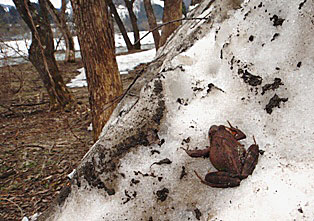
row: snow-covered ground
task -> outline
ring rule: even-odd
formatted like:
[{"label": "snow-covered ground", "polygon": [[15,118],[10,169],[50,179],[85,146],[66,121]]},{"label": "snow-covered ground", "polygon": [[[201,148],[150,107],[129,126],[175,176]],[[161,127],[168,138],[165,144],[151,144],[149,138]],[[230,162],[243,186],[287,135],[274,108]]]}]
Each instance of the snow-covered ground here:
[{"label": "snow-covered ground", "polygon": [[[156,53],[154,48],[150,50],[126,55],[121,55],[116,57],[120,73],[121,74],[127,74],[129,70],[131,70],[138,65],[142,63],[146,63],[152,61],[155,56]],[[76,87],[82,87],[87,86],[86,76],[85,73],[85,68],[81,68],[77,70],[81,73],[75,77],[75,78],[71,80],[72,81],[66,85],[71,88]]]}]

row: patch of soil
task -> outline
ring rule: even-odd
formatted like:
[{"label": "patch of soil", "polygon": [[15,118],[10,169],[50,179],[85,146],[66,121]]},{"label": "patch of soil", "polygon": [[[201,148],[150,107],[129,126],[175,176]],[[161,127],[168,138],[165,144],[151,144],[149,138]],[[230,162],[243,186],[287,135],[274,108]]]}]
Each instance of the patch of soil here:
[{"label": "patch of soil", "polygon": [[273,91],[280,87],[282,85],[284,85],[281,80],[280,78],[275,78],[273,83],[271,84],[265,84],[262,88],[262,93],[260,94],[264,95],[266,91],[270,90],[274,90]]},{"label": "patch of soil", "polygon": [[257,86],[262,84],[262,80],[263,80],[260,76],[254,75],[249,72],[245,69],[246,70],[240,69],[239,68],[238,73],[244,81],[246,83],[252,86]]},{"label": "patch of soil", "polygon": [[280,108],[280,103],[283,102],[284,102],[284,103],[288,101],[288,98],[280,98],[276,93],[270,100],[268,104],[266,105],[265,109],[268,114],[271,114],[273,112],[273,108],[277,107]]},{"label": "patch of soil", "polygon": [[[54,111],[49,112],[49,99],[38,74],[30,63],[17,65],[0,68],[0,77],[1,81],[0,88],[0,220],[21,220],[23,216],[30,216],[36,213],[43,212],[56,197],[68,180],[67,176],[79,163],[81,159],[93,144],[91,131],[86,130],[91,122],[87,87],[70,89],[78,104],[72,112]],[[58,66],[66,83],[79,74],[77,69],[84,66],[79,59],[76,63],[69,63],[59,62]],[[122,75],[123,86],[125,90],[139,71],[146,67],[143,63],[128,75]]]}]

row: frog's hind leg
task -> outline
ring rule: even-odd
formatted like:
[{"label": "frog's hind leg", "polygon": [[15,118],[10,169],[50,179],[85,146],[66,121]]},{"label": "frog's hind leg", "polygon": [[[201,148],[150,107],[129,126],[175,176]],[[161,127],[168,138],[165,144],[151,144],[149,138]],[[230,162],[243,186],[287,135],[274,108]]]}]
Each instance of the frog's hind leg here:
[{"label": "frog's hind leg", "polygon": [[196,175],[201,181],[202,183],[212,187],[219,188],[225,188],[239,186],[241,181],[241,179],[237,176],[236,175],[221,171],[213,172],[208,173],[205,177],[205,180],[204,180],[198,175],[196,171],[194,171]]},{"label": "frog's hind leg", "polygon": [[254,136],[253,135],[253,139],[255,144],[252,144],[248,149],[246,153],[246,154],[242,170],[241,177],[243,179],[247,177],[252,174],[258,161],[259,153],[259,147],[256,143]]}]

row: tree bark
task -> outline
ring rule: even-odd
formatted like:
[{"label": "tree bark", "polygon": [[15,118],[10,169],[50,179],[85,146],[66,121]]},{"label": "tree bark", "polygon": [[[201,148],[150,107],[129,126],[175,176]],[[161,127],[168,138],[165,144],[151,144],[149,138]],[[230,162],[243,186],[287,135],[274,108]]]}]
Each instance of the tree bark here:
[{"label": "tree bark", "polygon": [[[182,0],[165,0],[164,3],[163,23],[165,23],[174,20],[183,18],[182,17]],[[160,47],[164,45],[168,38],[181,24],[181,22],[174,22],[176,23],[171,23],[167,25],[163,26],[162,31],[160,42],[159,47],[160,45]]]},{"label": "tree bark", "polygon": [[62,0],[62,4],[60,16],[61,20],[61,23],[65,31],[65,35],[67,36],[66,44],[69,44],[67,45],[66,46],[66,57],[65,61],[68,62],[75,62],[75,47],[72,33],[71,32],[66,23],[66,5],[67,1],[66,0]]},{"label": "tree bark", "polygon": [[192,0],[191,3],[191,5],[199,4],[202,0]]},{"label": "tree bark", "polygon": [[134,42],[138,42],[134,45],[134,49],[141,49],[141,45],[139,39],[140,39],[139,28],[138,30],[137,20],[136,16],[133,10],[133,6],[134,0],[124,0],[129,13],[130,18],[133,30],[134,36]]},{"label": "tree bark", "polygon": [[115,55],[115,49],[113,32],[113,28],[110,24],[108,9],[106,1],[100,0],[71,0],[72,6],[74,12],[80,46],[88,83],[89,99],[92,114],[93,136],[95,142],[97,140],[103,127],[108,120],[116,105],[116,100],[122,93],[122,85],[116,60]]},{"label": "tree bark", "polygon": [[[154,12],[152,7],[151,2],[150,0],[144,0],[144,5],[146,13],[148,20],[150,30],[152,30],[157,27],[156,16],[155,18]],[[158,50],[159,46],[160,39],[160,35],[158,30],[156,30],[152,32],[154,40],[156,51]]]},{"label": "tree bark", "polygon": [[66,18],[65,14],[66,6],[66,1],[64,0],[62,0],[62,3],[61,12],[58,12],[54,7],[50,1],[48,0],[47,2],[48,10],[51,15],[56,23],[64,38],[66,46],[65,61],[68,62],[75,62],[75,51],[73,37],[66,23]]},{"label": "tree bark", "polygon": [[39,1],[41,12],[37,12],[36,10],[28,0],[13,0],[20,15],[30,29],[32,33],[32,42],[29,51],[29,58],[31,62],[39,73],[40,76],[48,93],[50,100],[50,109],[54,109],[63,108],[72,103],[73,99],[65,84],[61,75],[58,69],[54,55],[54,48],[53,37],[51,29],[47,15],[48,13],[45,2],[42,0]]},{"label": "tree bark", "polygon": [[112,1],[113,0],[106,0],[109,7],[110,7],[110,11],[114,16],[114,18],[116,22],[123,37],[127,47],[128,51],[130,51],[134,49],[133,45],[130,40],[127,34],[127,32],[123,23],[117,11],[115,6]]}]

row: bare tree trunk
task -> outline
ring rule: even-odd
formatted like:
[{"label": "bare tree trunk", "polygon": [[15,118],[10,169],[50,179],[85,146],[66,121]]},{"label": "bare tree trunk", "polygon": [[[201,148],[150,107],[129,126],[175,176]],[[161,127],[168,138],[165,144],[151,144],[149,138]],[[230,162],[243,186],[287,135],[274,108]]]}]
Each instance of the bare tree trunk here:
[{"label": "bare tree trunk", "polygon": [[37,12],[36,10],[28,0],[13,0],[16,7],[21,16],[30,29],[32,33],[32,42],[29,51],[29,58],[31,62],[39,73],[40,76],[48,93],[50,100],[50,109],[57,109],[61,107],[65,108],[64,107],[73,102],[73,98],[68,90],[58,69],[54,55],[54,48],[53,37],[50,25],[47,17],[48,13],[46,6],[45,1],[41,0],[39,2],[41,13]]},{"label": "bare tree trunk", "polygon": [[202,0],[192,0],[191,3],[191,5],[199,4]]},{"label": "bare tree trunk", "polygon": [[[152,7],[151,2],[150,0],[144,0],[144,5],[146,13],[148,20],[150,30],[152,30],[157,27],[156,16],[155,18],[154,12]],[[156,30],[152,32],[154,40],[156,51],[158,50],[159,46],[160,39],[160,35],[158,30]]]},{"label": "bare tree trunk", "polygon": [[124,0],[129,13],[130,18],[133,30],[134,36],[134,42],[137,42],[134,46],[135,49],[141,49],[141,45],[139,39],[140,39],[139,28],[138,30],[137,20],[136,16],[133,10],[133,4],[135,0]]},{"label": "bare tree trunk", "polygon": [[47,3],[48,7],[47,7],[50,14],[51,14],[59,29],[61,31],[65,41],[66,46],[65,61],[68,62],[75,62],[75,51],[73,37],[66,23],[66,18],[65,14],[66,6],[66,1],[64,0],[62,0],[62,5],[61,12],[58,12],[54,7],[50,1],[48,0]]},{"label": "bare tree trunk", "polygon": [[[163,23],[165,23],[174,20],[183,18],[182,17],[182,0],[165,0],[164,3]],[[163,26],[162,31],[160,42],[160,47],[164,45],[168,38],[181,24],[181,22],[177,22],[173,23]]]},{"label": "bare tree trunk", "polygon": [[122,85],[116,60],[115,55],[115,49],[113,32],[113,28],[110,24],[108,9],[106,1],[100,0],[71,0],[72,6],[75,16],[75,20],[80,46],[88,83],[89,98],[92,114],[93,136],[95,142],[97,140],[103,127],[110,117],[116,105],[116,100],[122,93]]},{"label": "bare tree trunk", "polygon": [[112,1],[113,0],[106,0],[109,7],[110,7],[110,11],[114,16],[114,18],[124,39],[125,42],[128,50],[129,51],[134,49],[133,45],[130,40],[127,34],[127,32],[123,23],[117,11],[115,6]]},{"label": "bare tree trunk", "polygon": [[72,33],[71,32],[66,23],[66,5],[67,1],[66,0],[62,0],[62,5],[60,15],[61,22],[63,29],[65,32],[66,44],[66,56],[65,61],[68,62],[75,62],[75,47]]}]

